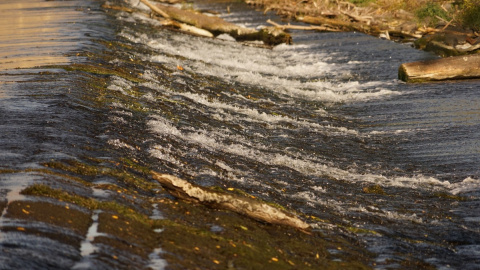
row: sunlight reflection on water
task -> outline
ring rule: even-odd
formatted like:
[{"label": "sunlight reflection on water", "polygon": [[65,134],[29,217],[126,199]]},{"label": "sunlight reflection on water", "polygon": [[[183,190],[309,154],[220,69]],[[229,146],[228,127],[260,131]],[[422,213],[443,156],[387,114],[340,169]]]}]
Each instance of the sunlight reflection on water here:
[{"label": "sunlight reflection on water", "polygon": [[71,10],[59,12],[59,10],[74,5],[78,5],[77,1],[60,2],[48,2],[39,0],[27,1],[15,1],[9,0],[0,2],[0,70],[19,68],[29,68],[43,65],[60,64],[70,63],[70,59],[64,54],[80,46],[75,40],[82,34],[82,31],[78,31],[77,21],[82,19],[83,15],[82,9]]}]

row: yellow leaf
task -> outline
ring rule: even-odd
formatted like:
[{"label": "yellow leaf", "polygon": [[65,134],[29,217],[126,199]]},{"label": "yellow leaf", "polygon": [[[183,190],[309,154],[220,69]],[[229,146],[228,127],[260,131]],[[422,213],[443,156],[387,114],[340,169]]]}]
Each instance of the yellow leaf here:
[{"label": "yellow leaf", "polygon": [[214,259],[213,262],[216,264],[220,264],[220,262],[219,261]]},{"label": "yellow leaf", "polygon": [[119,217],[115,215],[112,215],[113,220],[114,219],[118,219]]},{"label": "yellow leaf", "polygon": [[30,212],[24,209],[22,209],[22,212],[26,214],[29,214]]},{"label": "yellow leaf", "polygon": [[278,262],[279,261],[278,258],[274,257],[272,257],[271,260],[275,262]]}]

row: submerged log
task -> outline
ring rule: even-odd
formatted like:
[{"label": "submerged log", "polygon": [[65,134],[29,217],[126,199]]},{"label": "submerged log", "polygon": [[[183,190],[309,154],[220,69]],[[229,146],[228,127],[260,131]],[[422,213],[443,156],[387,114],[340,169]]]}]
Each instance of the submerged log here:
[{"label": "submerged log", "polygon": [[475,55],[470,55],[451,57],[433,60],[422,61],[402,64],[399,69],[398,75],[400,80],[408,82],[420,82],[444,80],[480,78],[480,54],[473,54]]},{"label": "submerged log", "polygon": [[196,185],[190,183],[186,181],[171,175],[163,174],[152,172],[153,176],[169,193],[178,198],[206,205],[213,208],[228,210],[244,215],[257,220],[273,224],[286,225],[306,232],[310,227],[309,225],[292,214],[263,202],[244,196],[231,194],[224,192],[216,191]]}]

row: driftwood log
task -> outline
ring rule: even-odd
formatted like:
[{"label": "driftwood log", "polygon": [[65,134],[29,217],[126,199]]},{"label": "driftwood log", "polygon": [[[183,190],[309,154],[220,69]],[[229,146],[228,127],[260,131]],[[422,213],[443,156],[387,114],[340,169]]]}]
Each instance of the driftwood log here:
[{"label": "driftwood log", "polygon": [[170,175],[152,172],[153,178],[157,180],[169,193],[178,198],[183,200],[190,201],[206,205],[213,208],[227,210],[241,214],[254,219],[268,223],[290,226],[305,232],[311,227],[309,225],[292,214],[263,202],[245,196],[232,194],[224,192],[216,191],[196,185],[190,183],[177,177]]},{"label": "driftwood log", "polygon": [[[156,18],[163,26],[170,27],[177,30],[194,35],[208,37],[214,37],[212,33],[203,29],[197,28],[193,26],[175,21],[170,19],[163,18]],[[141,11],[126,7],[106,4],[103,4],[102,7],[108,9],[117,10],[126,12],[130,13],[137,12],[144,15],[147,17],[151,14],[149,14]],[[176,0],[163,0],[166,1],[178,1]],[[147,3],[151,5],[148,1]],[[144,1],[146,0],[141,0]]]},{"label": "driftwood log", "polygon": [[238,41],[260,40],[269,45],[277,45],[282,43],[291,44],[292,40],[291,36],[283,31],[274,27],[267,27],[257,31],[257,30],[240,26],[226,21],[219,17],[205,15],[200,13],[196,13],[192,11],[180,9],[172,6],[168,6],[160,4],[153,5],[147,0],[140,0],[155,12],[166,19],[170,19],[196,27],[210,32],[214,35],[224,34],[228,34],[235,38]]},{"label": "driftwood log", "polygon": [[434,81],[460,79],[467,79],[480,78],[480,54],[458,56],[432,60],[422,61],[402,64],[399,68],[399,72],[398,73],[399,79],[408,82],[419,82]]}]

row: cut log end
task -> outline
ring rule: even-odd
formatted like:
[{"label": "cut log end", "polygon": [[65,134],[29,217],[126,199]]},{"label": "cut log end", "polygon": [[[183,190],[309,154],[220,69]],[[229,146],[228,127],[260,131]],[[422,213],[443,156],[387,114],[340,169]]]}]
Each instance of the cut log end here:
[{"label": "cut log end", "polygon": [[398,76],[399,80],[406,81],[404,82],[409,82],[409,77],[407,73],[407,69],[405,68],[405,64],[402,64],[399,68],[398,72]]}]

